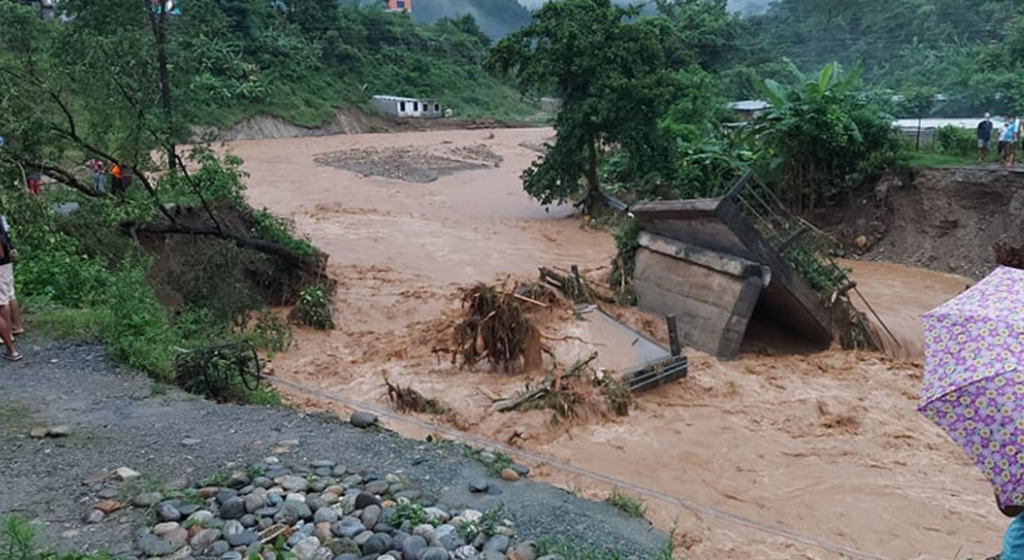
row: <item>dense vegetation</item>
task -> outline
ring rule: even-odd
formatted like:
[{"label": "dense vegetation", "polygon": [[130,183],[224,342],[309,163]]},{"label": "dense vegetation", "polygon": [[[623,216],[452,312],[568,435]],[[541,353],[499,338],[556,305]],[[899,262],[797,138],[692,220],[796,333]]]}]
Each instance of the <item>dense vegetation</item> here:
[{"label": "dense vegetation", "polygon": [[[886,88],[897,95],[918,88],[931,88],[948,99],[929,108],[946,115],[978,114],[986,110],[1001,114],[1024,111],[1019,91],[1024,82],[1024,26],[1021,3],[1012,0],[861,0],[842,2],[823,0],[780,0],[770,5],[766,15],[745,19],[729,85],[735,96],[749,96],[757,94],[749,77],[757,75],[776,76],[786,73],[780,62],[786,56],[803,70],[808,71],[835,59],[848,66],[864,61],[866,83],[877,88]],[[906,116],[917,116],[914,111],[902,108]]]}]

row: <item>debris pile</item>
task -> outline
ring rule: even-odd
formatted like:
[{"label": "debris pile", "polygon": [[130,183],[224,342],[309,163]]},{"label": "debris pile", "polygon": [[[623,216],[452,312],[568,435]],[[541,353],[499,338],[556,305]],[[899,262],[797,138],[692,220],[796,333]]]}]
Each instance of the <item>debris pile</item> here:
[{"label": "debris pile", "polygon": [[557,369],[546,377],[535,387],[527,386],[525,391],[515,398],[497,405],[496,409],[500,412],[508,412],[514,410],[534,410],[549,409],[554,411],[552,422],[557,423],[562,420],[571,420],[580,418],[582,407],[601,408],[602,398],[607,410],[618,416],[627,416],[633,403],[633,396],[629,387],[621,381],[605,374],[602,370],[592,371],[591,365],[599,355],[595,352],[583,360],[579,360],[563,372]]},{"label": "debris pile", "polygon": [[514,292],[507,292],[499,288],[481,283],[465,291],[462,300],[465,317],[455,328],[454,339],[455,348],[453,360],[461,356],[461,367],[472,367],[486,359],[493,368],[509,373],[521,371],[529,337],[539,336],[539,332],[524,312],[521,297]]}]

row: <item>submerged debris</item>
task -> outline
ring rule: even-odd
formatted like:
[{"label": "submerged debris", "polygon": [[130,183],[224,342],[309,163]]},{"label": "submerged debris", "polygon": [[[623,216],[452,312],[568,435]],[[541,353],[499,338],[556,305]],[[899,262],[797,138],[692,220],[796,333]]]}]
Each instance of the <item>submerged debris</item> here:
[{"label": "submerged debris", "polygon": [[628,385],[618,379],[607,375],[601,370],[595,374],[591,373],[590,366],[597,358],[596,352],[584,360],[579,360],[564,372],[557,371],[549,375],[538,385],[532,388],[528,385],[525,391],[516,398],[497,406],[498,412],[506,412],[514,410],[536,410],[549,409],[554,411],[553,421],[577,419],[581,416],[580,410],[583,405],[597,402],[602,394],[610,412],[618,416],[627,416],[633,403],[633,395]]},{"label": "submerged debris", "polygon": [[515,372],[521,369],[529,335],[534,327],[522,309],[521,299],[514,294],[481,283],[465,291],[462,298],[465,317],[455,328],[454,336],[455,352],[453,359],[461,356],[461,367],[473,366],[485,359],[495,368],[499,368],[507,373]]},{"label": "submerged debris", "polygon": [[395,407],[402,412],[416,412],[440,415],[449,413],[449,408],[441,402],[435,399],[426,397],[411,387],[412,386],[402,387],[397,384],[392,384],[385,376],[384,380],[387,390],[388,398]]}]

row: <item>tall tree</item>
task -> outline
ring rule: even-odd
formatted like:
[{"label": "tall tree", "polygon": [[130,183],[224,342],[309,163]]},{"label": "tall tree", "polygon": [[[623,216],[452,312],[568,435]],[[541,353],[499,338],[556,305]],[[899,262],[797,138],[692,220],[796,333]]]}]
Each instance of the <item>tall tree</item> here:
[{"label": "tall tree", "polygon": [[[524,91],[553,94],[562,101],[554,123],[558,139],[544,157],[523,173],[525,191],[544,204],[559,203],[581,195],[595,204],[601,192],[598,169],[606,146],[615,145],[635,159],[653,167],[664,166],[669,162],[670,138],[659,129],[658,122],[677,95],[680,85],[678,71],[688,63],[673,50],[679,41],[678,29],[666,18],[639,17],[639,8],[622,8],[607,0],[564,0],[548,3],[536,12],[531,24],[500,41],[491,52],[486,64],[491,71],[514,79]],[[586,188],[579,188],[582,177]]]}]

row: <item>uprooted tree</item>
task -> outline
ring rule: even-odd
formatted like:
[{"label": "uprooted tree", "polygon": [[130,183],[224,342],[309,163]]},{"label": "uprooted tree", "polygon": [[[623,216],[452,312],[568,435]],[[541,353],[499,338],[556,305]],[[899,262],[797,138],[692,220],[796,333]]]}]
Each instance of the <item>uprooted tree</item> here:
[{"label": "uprooted tree", "polygon": [[[70,0],[62,7],[71,18],[60,24],[40,20],[37,10],[0,0],[0,93],[0,135],[5,139],[0,154],[0,178],[5,185],[20,184],[27,174],[38,173],[89,198],[114,198],[113,192],[94,189],[84,163],[91,159],[122,167],[145,194],[120,201],[127,209],[119,226],[128,234],[209,236],[273,257],[311,277],[323,276],[327,256],[308,245],[294,246],[230,226],[217,214],[221,207],[250,211],[239,191],[240,181],[232,186],[215,180],[223,163],[200,145],[191,158],[183,158],[175,146],[188,139],[188,103],[172,104],[173,99],[188,99],[173,92],[189,90],[189,71],[200,61],[171,59],[173,50],[167,46],[174,36],[203,33],[192,20],[171,18],[164,10],[153,11],[150,0]],[[191,203],[200,208],[203,219],[181,220],[169,203]],[[118,21],[118,33],[112,36],[107,31],[109,21]],[[153,161],[152,153],[166,154],[163,167]]]}]

